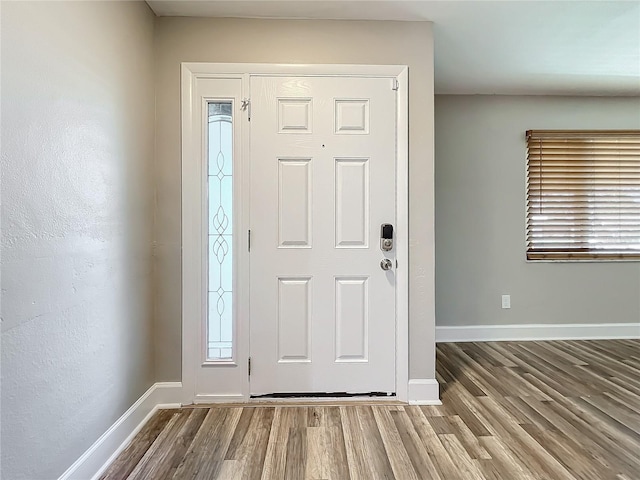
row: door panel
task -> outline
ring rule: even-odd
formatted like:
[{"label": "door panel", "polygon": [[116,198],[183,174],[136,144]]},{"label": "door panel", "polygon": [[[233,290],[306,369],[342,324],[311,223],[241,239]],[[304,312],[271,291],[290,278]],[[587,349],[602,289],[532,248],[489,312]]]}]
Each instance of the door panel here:
[{"label": "door panel", "polygon": [[396,198],[395,186],[396,96],[389,78],[341,77],[278,77],[256,76],[251,78],[251,342],[252,369],[250,387],[252,394],[286,393],[395,391],[395,270],[383,271],[379,262],[385,257],[395,263],[395,250],[383,253],[380,248],[380,224],[395,224]]},{"label": "door panel", "polygon": [[290,278],[278,277],[277,329],[278,335],[278,349],[277,362],[282,363],[305,363],[311,361],[311,277],[298,277]]},{"label": "door panel", "polygon": [[335,296],[336,308],[335,312],[336,338],[336,353],[335,362],[368,361],[368,338],[369,312],[368,277],[344,276],[335,278]]},{"label": "door panel", "polygon": [[357,247],[368,248],[369,218],[369,207],[370,203],[369,192],[369,158],[336,158],[335,163],[335,181],[334,185],[335,191],[335,217],[336,248],[353,248]]},{"label": "door panel", "polygon": [[298,248],[311,247],[312,216],[311,181],[311,158],[286,159],[278,158],[278,202],[279,248]]}]

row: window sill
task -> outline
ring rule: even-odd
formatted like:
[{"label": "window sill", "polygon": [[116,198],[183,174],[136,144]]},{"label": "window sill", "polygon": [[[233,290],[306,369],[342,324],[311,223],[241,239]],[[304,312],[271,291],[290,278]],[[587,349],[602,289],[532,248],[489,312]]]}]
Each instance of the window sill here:
[{"label": "window sill", "polygon": [[626,256],[624,257],[580,257],[568,258],[560,257],[556,258],[552,257],[538,258],[526,258],[526,263],[640,263],[640,256]]}]

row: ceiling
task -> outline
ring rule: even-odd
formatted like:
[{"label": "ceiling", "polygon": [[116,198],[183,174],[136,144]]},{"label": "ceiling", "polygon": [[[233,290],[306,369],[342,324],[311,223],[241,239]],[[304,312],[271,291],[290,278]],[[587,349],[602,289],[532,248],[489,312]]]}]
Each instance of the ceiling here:
[{"label": "ceiling", "polygon": [[499,1],[452,1],[335,0],[259,1],[239,0],[229,1],[147,0],[157,16],[240,17],[261,18],[395,20],[426,20],[434,22],[435,54],[435,93],[471,94],[614,95],[640,96],[640,0],[594,1],[529,1],[521,0]]}]

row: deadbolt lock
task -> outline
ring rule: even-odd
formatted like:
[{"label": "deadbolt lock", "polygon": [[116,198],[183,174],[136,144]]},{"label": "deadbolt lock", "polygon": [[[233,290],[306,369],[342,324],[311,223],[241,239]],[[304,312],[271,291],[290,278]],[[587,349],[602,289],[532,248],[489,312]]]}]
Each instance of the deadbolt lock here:
[{"label": "deadbolt lock", "polygon": [[382,251],[389,251],[393,249],[393,226],[390,224],[381,224],[381,231],[380,236],[381,240],[380,247]]}]

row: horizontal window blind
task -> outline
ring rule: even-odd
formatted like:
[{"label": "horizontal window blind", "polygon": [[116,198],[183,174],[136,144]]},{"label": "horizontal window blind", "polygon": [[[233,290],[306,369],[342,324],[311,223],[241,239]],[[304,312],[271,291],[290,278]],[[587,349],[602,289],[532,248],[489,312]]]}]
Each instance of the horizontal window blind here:
[{"label": "horizontal window blind", "polygon": [[527,144],[527,181],[526,230],[527,260],[560,259],[621,259],[640,258],[640,131],[543,131],[531,130],[526,132]]}]

